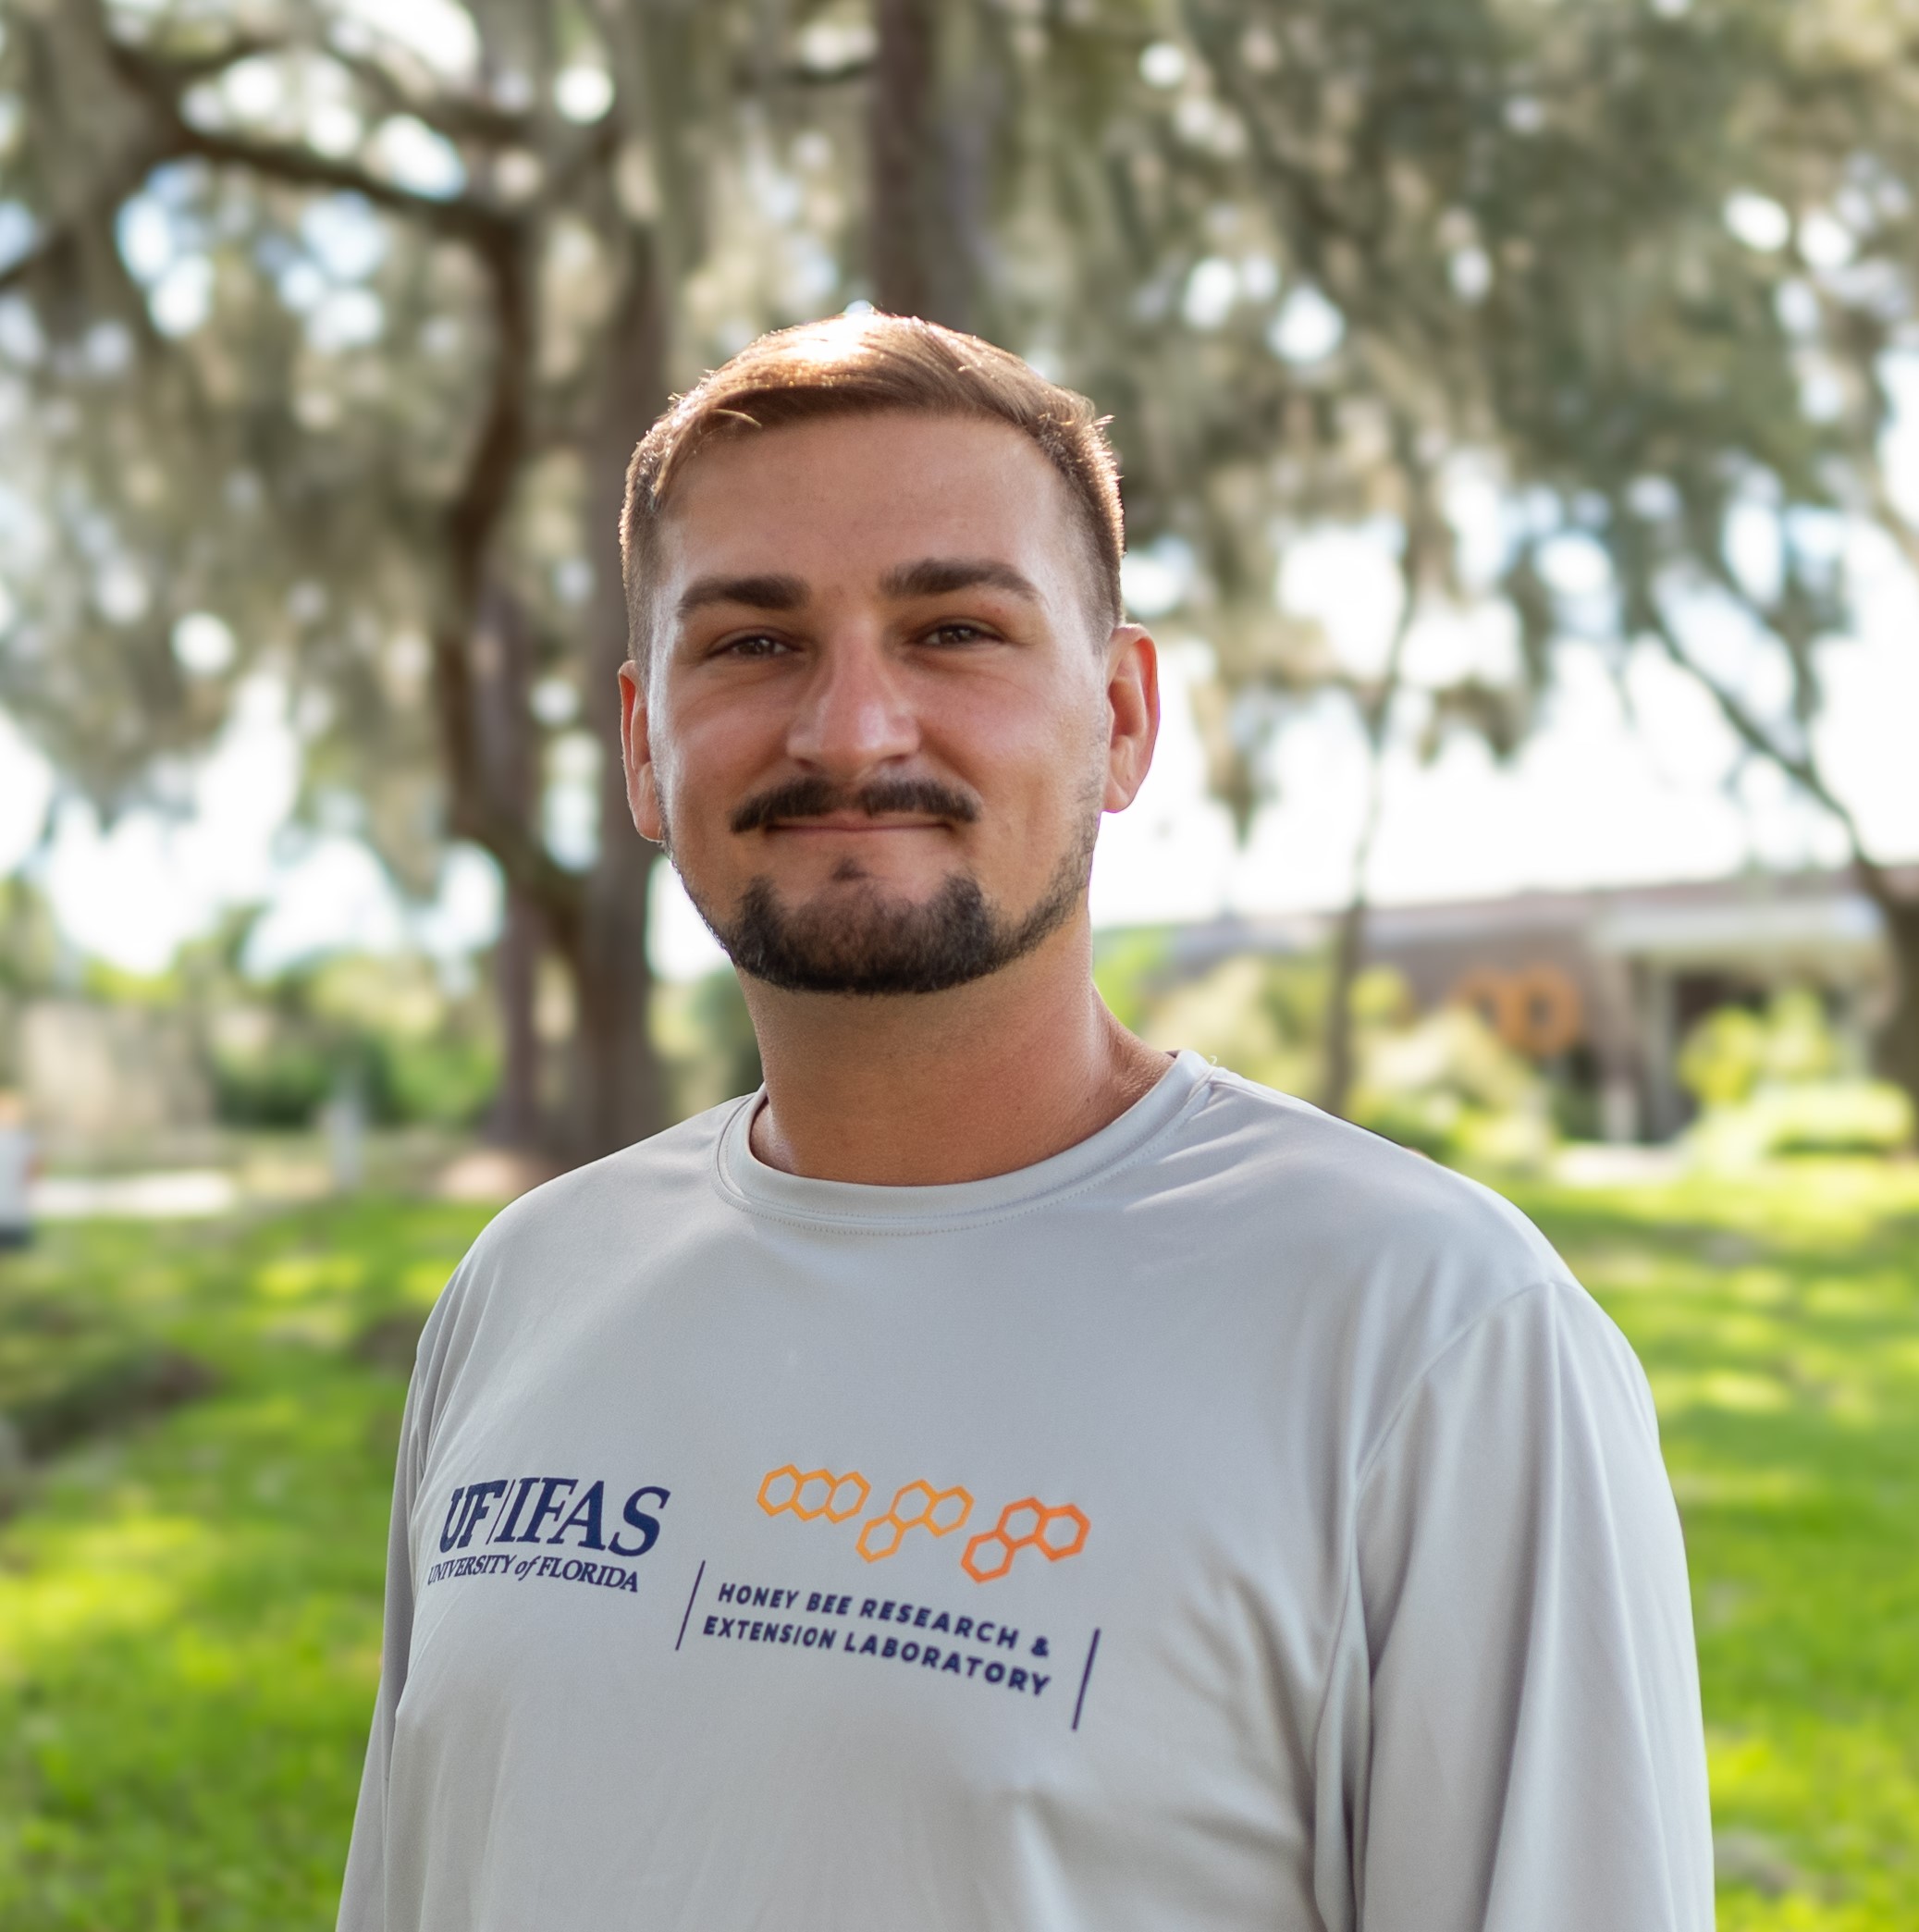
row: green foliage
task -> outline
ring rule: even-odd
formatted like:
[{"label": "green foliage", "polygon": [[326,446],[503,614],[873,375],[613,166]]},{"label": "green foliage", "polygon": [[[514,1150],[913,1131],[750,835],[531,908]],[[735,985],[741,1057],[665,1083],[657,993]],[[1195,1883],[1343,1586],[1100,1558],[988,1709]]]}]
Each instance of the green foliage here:
[{"label": "green foliage", "polygon": [[[1361,1126],[1440,1159],[1473,1167],[1536,1166],[1554,1141],[1547,1098],[1540,1079],[1470,1010],[1451,1008],[1416,1018],[1405,980],[1388,966],[1364,971],[1354,983],[1352,1004],[1359,1074],[1350,1101],[1350,1116]],[[1324,1083],[1327,963],[1318,956],[1274,958],[1248,954],[1229,958],[1196,980],[1150,990],[1138,998],[1143,1037],[1164,1049],[1189,1047],[1261,1084],[1313,1100]]]},{"label": "green foliage", "polygon": [[[473,5],[473,70],[435,69],[363,7],[188,0],[0,2],[0,206],[10,216],[0,347],[10,488],[36,512],[0,516],[0,694],[74,783],[107,802],[170,793],[260,671],[299,694],[308,818],[363,834],[411,888],[427,889],[446,831],[486,843],[578,977],[589,930],[579,874],[548,846],[542,772],[578,769],[583,729],[617,757],[605,694],[625,638],[613,535],[625,452],[667,395],[760,330],[871,297],[986,331],[1092,394],[1115,418],[1133,540],[1184,558],[1181,621],[1204,637],[1219,677],[1198,699],[1212,781],[1242,827],[1273,786],[1279,724],[1332,687],[1353,699],[1375,755],[1470,733],[1506,757],[1528,730],[1562,645],[1669,658],[1704,687],[1744,753],[1772,761],[1869,856],[1816,729],[1864,520],[1919,557],[1883,458],[1914,300],[1919,174],[1902,17],[1889,5],[1343,0],[972,0],[825,9],[810,2],[589,10]],[[1419,650],[1359,671],[1285,594],[1287,552],[1329,523],[1372,532],[1396,555],[1407,627],[1473,601],[1503,604],[1519,649],[1472,665]],[[634,849],[609,839],[595,863],[630,904]],[[895,302],[897,256],[917,254],[921,299]],[[1890,1031],[1913,1052],[1915,991]],[[904,180],[917,218],[881,219]],[[290,1107],[293,1069],[259,1105]]]},{"label": "green foliage", "polygon": [[0,1092],[15,1085],[21,1077],[17,1022],[22,1003],[54,989],[61,950],[51,909],[44,894],[25,879],[15,877],[0,879]]},{"label": "green foliage", "polygon": [[1244,953],[1226,959],[1199,978],[1162,987],[1146,1002],[1141,1015],[1141,1036],[1162,1050],[1192,1049],[1246,1077],[1279,1089],[1311,1098],[1323,1083],[1322,1024],[1328,973],[1324,961],[1317,957],[1270,957]]},{"label": "green foliage", "polygon": [[216,1046],[212,1055],[218,1117],[234,1126],[294,1128],[309,1126],[322,1106],[344,1090],[357,1094],[373,1122],[382,1125],[423,1123],[449,1127],[470,1127],[482,1116],[498,1083],[498,1059],[490,1040],[456,1036],[422,1040],[300,1027],[297,1023],[271,1033],[262,1046],[247,1051]]},{"label": "green foliage", "polygon": [[331,1097],[351,1091],[377,1124],[421,1122],[457,1128],[476,1123],[498,1084],[498,1056],[489,1014],[478,995],[449,996],[424,960],[344,954],[289,970],[264,986],[228,975],[197,986],[193,996],[203,1023],[220,1117],[232,1125],[279,1127],[305,1126]]},{"label": "green foliage", "polygon": [[1748,1100],[1762,1083],[1824,1080],[1839,1071],[1839,1052],[1816,992],[1797,987],[1780,991],[1763,1014],[1737,1005],[1723,1006],[1700,1020],[1688,1033],[1677,1062],[1681,1084],[1706,1108],[1736,1105]]},{"label": "green foliage", "polygon": [[[450,535],[525,607],[541,668],[584,684],[579,565],[598,566],[594,444],[639,337],[657,322],[683,380],[764,326],[831,311],[888,279],[887,236],[860,229],[878,191],[868,113],[905,112],[911,171],[927,175],[926,304],[1054,365],[1116,413],[1136,539],[1181,538],[1198,563],[1191,598],[1232,695],[1210,734],[1221,792],[1244,810],[1280,695],[1354,678],[1273,594],[1277,551],[1314,520],[1396,524],[1409,588],[1503,597],[1519,625],[1526,675],[1496,686],[1480,672],[1416,694],[1428,745],[1459,728],[1509,751],[1556,640],[1593,615],[1554,589],[1553,546],[1566,536],[1603,551],[1619,594],[1614,632],[1686,655],[1674,598],[1706,595],[1746,612],[1784,658],[1783,703],[1749,718],[1756,742],[1803,759],[1820,697],[1815,655],[1846,599],[1817,518],[1842,502],[1897,522],[1877,462],[1891,399],[1877,363],[1910,308],[1915,156],[1895,10],[1720,0],[1680,6],[1347,5],[1345,0],[1102,0],[1038,10],[973,0],[941,8],[928,99],[895,103],[858,9],[721,4],[600,22],[515,4],[471,7],[480,73],[514,75],[511,107],[477,81],[435,72],[339,0],[296,7],[206,3],[47,9],[8,0],[0,90],[10,109],[0,192],[35,221],[4,285],[20,305],[6,362],[56,408],[18,425],[10,455],[50,518],[21,555],[18,636],[0,649],[0,687],[82,782],[119,796],[166,754],[206,740],[249,667],[284,651],[327,700],[311,744],[314,808],[356,801],[370,838],[412,877],[432,847],[434,701],[461,694],[485,666],[425,640],[448,617],[436,552]],[[1523,503],[1504,556],[1469,587],[1445,488],[1458,458],[1496,472]],[[432,186],[382,156],[383,130],[401,105],[442,144]],[[593,135],[547,107],[563,69],[604,76]],[[1782,550],[1777,583],[1743,572],[1731,531],[1770,517]],[[175,647],[175,621],[219,615],[232,648]],[[558,711],[518,719],[535,737],[569,728]],[[318,151],[309,101],[325,98],[332,134]]]},{"label": "green foliage", "polygon": [[489,1038],[451,1032],[443,1037],[414,1040],[402,1038],[383,1042],[383,1087],[387,1105],[380,1118],[394,1123],[420,1122],[446,1127],[469,1127],[478,1123],[497,1088],[499,1070],[498,1053]]},{"label": "green foliage", "polygon": [[653,1033],[670,1077],[676,1117],[684,1118],[731,1098],[756,1090],[762,1077],[757,1042],[735,973],[726,966],[687,984],[657,984],[653,996]]},{"label": "green foliage", "polygon": [[1507,1049],[1475,1011],[1449,1006],[1397,1029],[1373,1028],[1360,1031],[1360,1076],[1351,1097],[1351,1117],[1361,1126],[1450,1163],[1477,1168],[1510,1169],[1540,1165],[1552,1149],[1553,1131],[1545,1089],[1526,1064]]},{"label": "green foliage", "polygon": [[28,880],[16,876],[0,879],[0,998],[38,996],[52,991],[56,981],[60,942],[50,904],[43,892]]},{"label": "green foliage", "polygon": [[1692,1150],[1708,1165],[1738,1167],[1775,1155],[1851,1152],[1889,1154],[1912,1145],[1915,1109],[1902,1089],[1885,1081],[1855,1080],[1802,1081],[1761,1087],[1741,1105],[1714,1110],[1704,1115],[1688,1136]]},{"label": "green foliage", "polygon": [[218,1118],[233,1126],[290,1128],[306,1126],[335,1089],[338,1075],[328,1056],[318,1043],[272,1039],[252,1051],[216,1044],[211,1056]]},{"label": "green foliage", "polygon": [[1094,935],[1094,980],[1101,998],[1120,1024],[1136,1032],[1145,1024],[1150,1003],[1165,969],[1170,950],[1171,933],[1163,928],[1121,929]]},{"label": "green foliage", "polygon": [[1705,1107],[1735,1105],[1746,1099],[1763,1074],[1770,1033],[1762,1015],[1743,1007],[1732,1006],[1720,1008],[1696,1024],[1686,1038],[1676,1065],[1680,1082]]},{"label": "green foliage", "polygon": [[1689,1138],[1695,1151],[1710,1164],[1732,1167],[1777,1154],[1825,1152],[1892,1152],[1912,1143],[1915,1113],[1910,1097],[1888,1083],[1842,1077],[1844,1056],[1815,994],[1802,988],[1779,992],[1763,1014],[1734,1006],[1721,1008],[1694,1025],[1681,1049],[1679,1077],[1704,1110]]}]

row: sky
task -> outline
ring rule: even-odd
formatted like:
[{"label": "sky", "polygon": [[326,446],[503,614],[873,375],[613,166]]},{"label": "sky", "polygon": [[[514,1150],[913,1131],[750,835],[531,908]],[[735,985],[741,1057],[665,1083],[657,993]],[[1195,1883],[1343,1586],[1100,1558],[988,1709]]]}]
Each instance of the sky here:
[{"label": "sky", "polygon": [[[1623,680],[1632,716],[1597,649],[1567,649],[1540,728],[1506,768],[1474,742],[1457,740],[1429,765],[1403,746],[1390,753],[1371,890],[1380,904],[1486,897],[1520,891],[1723,876],[1753,863],[1781,868],[1843,860],[1838,830],[1766,766],[1739,767],[1732,740],[1700,688],[1648,651],[1633,655]],[[469,847],[449,854],[431,906],[404,908],[370,853],[351,837],[307,832],[293,823],[298,750],[283,691],[263,678],[244,687],[227,731],[198,769],[188,811],[169,818],[138,810],[104,828],[84,803],[62,796],[47,764],[0,715],[0,874],[20,868],[45,886],[75,948],[140,972],[162,969],[182,941],[207,929],[228,905],[264,905],[249,958],[262,971],[332,948],[421,946],[451,965],[487,941],[497,927],[501,894],[491,860]],[[1273,746],[1278,794],[1239,843],[1224,808],[1209,797],[1189,691],[1208,674],[1206,647],[1172,621],[1162,631],[1165,721],[1152,771],[1132,808],[1107,820],[1093,871],[1092,913],[1101,927],[1330,909],[1347,897],[1366,771],[1363,745],[1345,700],[1330,695],[1289,720]],[[1882,542],[1860,535],[1852,563],[1859,587],[1857,636],[1828,647],[1829,698],[1821,744],[1876,852],[1919,858],[1919,794],[1909,751],[1919,719],[1919,591]],[[1285,589],[1293,609],[1320,617],[1338,655],[1357,668],[1376,661],[1395,616],[1393,575],[1381,532],[1322,532],[1291,552]],[[1474,664],[1495,671],[1512,648],[1503,611],[1489,606],[1421,621],[1408,660],[1414,675],[1435,680]],[[711,969],[721,958],[669,869],[655,873],[654,961],[671,978]],[[1128,593],[1142,614],[1177,590],[1160,560],[1141,559],[1131,569]]]}]

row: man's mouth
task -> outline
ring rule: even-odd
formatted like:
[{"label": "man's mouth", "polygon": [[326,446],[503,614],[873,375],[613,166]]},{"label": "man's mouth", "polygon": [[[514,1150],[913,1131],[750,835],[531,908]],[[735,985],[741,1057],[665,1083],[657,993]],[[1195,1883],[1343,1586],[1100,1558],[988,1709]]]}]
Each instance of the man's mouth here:
[{"label": "man's mouth", "polygon": [[772,786],[744,803],[733,812],[729,827],[736,836],[761,830],[784,831],[818,831],[840,832],[928,830],[975,822],[980,814],[977,796],[941,780],[901,777],[875,780],[856,787],[844,787],[817,776],[801,776]]},{"label": "man's mouth", "polygon": [[815,817],[772,819],[763,829],[769,832],[860,834],[920,831],[943,830],[949,821],[931,817],[876,816],[859,812],[836,812]]}]

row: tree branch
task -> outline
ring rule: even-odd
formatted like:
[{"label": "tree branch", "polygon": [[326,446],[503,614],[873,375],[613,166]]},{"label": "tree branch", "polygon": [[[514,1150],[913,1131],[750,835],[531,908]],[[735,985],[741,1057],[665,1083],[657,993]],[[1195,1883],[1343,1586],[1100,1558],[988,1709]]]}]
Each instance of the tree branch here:
[{"label": "tree branch", "polygon": [[179,99],[187,83],[178,65],[154,61],[141,52],[110,37],[105,45],[114,68],[156,115],[160,129],[158,158],[193,155],[222,165],[240,166],[289,184],[358,193],[375,204],[404,215],[447,235],[486,246],[515,232],[513,217],[469,196],[435,197],[402,188],[351,164],[332,159],[294,144],[256,141],[198,128],[185,117]]},{"label": "tree branch", "polygon": [[576,942],[584,906],[584,884],[581,878],[558,865],[536,836],[526,814],[503,798],[486,768],[473,680],[470,637],[473,611],[461,612],[462,624],[439,629],[433,639],[434,682],[441,740],[447,760],[449,835],[477,842],[497,859],[509,882],[536,899],[547,916],[554,937],[563,949]]},{"label": "tree branch", "polygon": [[[240,31],[215,50],[171,58],[164,64],[184,88],[219,74],[245,60],[264,54],[289,51],[289,44],[285,39]],[[105,37],[110,52],[125,45],[108,32]]]},{"label": "tree branch", "polygon": [[780,87],[804,90],[844,86],[869,80],[877,68],[874,53],[866,51],[830,64],[814,65],[804,62],[789,62],[773,68],[769,76],[760,68],[744,61],[735,64],[734,79],[746,92],[769,80]]},{"label": "tree branch", "polygon": [[535,131],[531,116],[504,109],[484,100],[425,92],[411,87],[375,57],[351,53],[328,41],[315,50],[340,66],[392,112],[409,114],[452,141],[473,140],[490,146],[507,146],[532,141]]},{"label": "tree branch", "polygon": [[289,143],[257,141],[196,127],[180,105],[186,87],[209,70],[204,64],[164,62],[104,33],[107,61],[154,117],[155,136],[141,172],[169,156],[195,156],[294,186],[348,191],[473,249],[491,283],[496,339],[491,389],[461,483],[441,523],[449,593],[433,644],[435,683],[449,784],[450,833],[476,840],[494,855],[510,880],[539,901],[560,944],[577,935],[584,904],[583,883],[551,859],[524,812],[498,795],[474,722],[471,634],[477,617],[480,583],[526,446],[534,324],[521,220],[472,196],[438,198],[412,191],[353,165]]},{"label": "tree branch", "polygon": [[1853,864],[1871,886],[1883,878],[1883,869],[1866,851],[1854,814],[1827,783],[1810,756],[1785,750],[1735,694],[1708,673],[1686,651],[1668,620],[1655,599],[1647,599],[1652,632],[1671,662],[1692,677],[1707,693],[1729,727],[1750,751],[1774,764],[1837,820],[1846,835]]},{"label": "tree branch", "polygon": [[[75,224],[63,224],[43,232],[40,240],[0,272],[0,295],[4,295],[31,277],[37,270],[74,240]],[[93,212],[98,213],[98,204],[108,199],[103,195],[97,199]]]}]

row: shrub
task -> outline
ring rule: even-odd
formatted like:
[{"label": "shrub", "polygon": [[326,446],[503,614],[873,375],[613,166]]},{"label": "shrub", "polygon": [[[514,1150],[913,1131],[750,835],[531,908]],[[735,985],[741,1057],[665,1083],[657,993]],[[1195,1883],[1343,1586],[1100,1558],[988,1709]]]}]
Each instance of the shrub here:
[{"label": "shrub", "polygon": [[1800,1153],[1889,1153],[1911,1143],[1915,1130],[1912,1102],[1897,1087],[1844,1073],[1845,1055],[1815,993],[1802,988],[1778,993],[1763,1014],[1728,1006],[1705,1016],[1688,1035],[1678,1064],[1681,1079],[1702,1103],[1703,1113],[1688,1138],[1695,1154],[1709,1164],[1733,1167],[1771,1156]]}]

